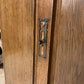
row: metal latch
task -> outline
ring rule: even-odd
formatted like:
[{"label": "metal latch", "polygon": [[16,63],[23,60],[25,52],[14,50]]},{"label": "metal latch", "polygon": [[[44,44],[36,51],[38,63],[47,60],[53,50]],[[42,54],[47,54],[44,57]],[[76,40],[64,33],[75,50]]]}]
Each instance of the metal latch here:
[{"label": "metal latch", "polygon": [[40,27],[39,32],[39,56],[44,57],[42,58],[46,58],[47,50],[47,42],[48,28],[48,24],[50,19],[47,19],[39,18],[40,25],[38,26]]}]

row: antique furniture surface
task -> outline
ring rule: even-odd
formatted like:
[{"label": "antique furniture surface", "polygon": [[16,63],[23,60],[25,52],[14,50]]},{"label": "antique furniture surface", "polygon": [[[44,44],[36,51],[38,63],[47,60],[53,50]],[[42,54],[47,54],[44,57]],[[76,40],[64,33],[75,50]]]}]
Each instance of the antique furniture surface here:
[{"label": "antique furniture surface", "polygon": [[3,52],[4,65],[5,73],[5,83],[8,84],[84,84],[84,0],[0,0],[0,27],[2,31],[1,33]]},{"label": "antique furniture surface", "polygon": [[1,18],[2,28],[1,26],[2,30],[2,38],[3,52],[4,60],[5,76],[6,84],[33,84],[33,62],[34,46],[34,0],[0,0],[1,8]]},{"label": "antique furniture surface", "polygon": [[84,0],[57,0],[57,7],[55,1],[54,4],[55,7],[56,5],[56,9],[54,6],[54,10],[56,12],[55,15],[56,15],[55,18],[55,27],[52,32],[55,34],[51,37],[53,40],[53,42],[51,43],[53,47],[52,47],[51,51],[50,66],[49,74],[50,74],[49,80],[49,84],[84,84]]}]

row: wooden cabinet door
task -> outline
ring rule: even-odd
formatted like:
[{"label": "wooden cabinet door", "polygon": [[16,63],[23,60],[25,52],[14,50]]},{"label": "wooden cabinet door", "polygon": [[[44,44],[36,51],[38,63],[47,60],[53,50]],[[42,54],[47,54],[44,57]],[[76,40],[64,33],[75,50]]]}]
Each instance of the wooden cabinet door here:
[{"label": "wooden cabinet door", "polygon": [[34,0],[0,0],[1,8],[1,16],[0,20],[2,24],[1,27],[2,25],[2,39],[3,49],[4,63],[6,84],[33,84],[33,62],[34,46]]},{"label": "wooden cabinet door", "polygon": [[84,0],[0,0],[0,22],[0,26],[2,29],[2,38],[3,52],[4,60],[5,76],[6,84],[84,84],[84,20],[83,22],[84,14]]},{"label": "wooden cabinet door", "polygon": [[[55,20],[55,28],[53,30],[53,34],[54,32],[53,36],[54,36],[52,44],[53,46],[51,56],[52,54],[51,60],[50,73],[49,71],[50,75],[49,84],[84,84],[84,0],[57,0],[57,2],[55,0],[54,5],[54,10],[56,13],[55,18],[54,16]],[[57,5],[55,4],[57,3]]]}]

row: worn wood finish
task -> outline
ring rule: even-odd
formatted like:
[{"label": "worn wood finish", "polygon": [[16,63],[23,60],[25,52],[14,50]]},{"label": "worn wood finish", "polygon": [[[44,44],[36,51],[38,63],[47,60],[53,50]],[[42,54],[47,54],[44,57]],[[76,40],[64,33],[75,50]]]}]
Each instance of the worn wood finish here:
[{"label": "worn wood finish", "polygon": [[1,18],[2,24],[2,38],[3,48],[4,62],[5,74],[6,84],[33,84],[33,57],[34,47],[33,49],[34,45],[34,0],[0,0],[1,6],[1,16],[2,20]]},{"label": "worn wood finish", "polygon": [[84,0],[57,0],[56,17],[55,27],[54,34],[54,39],[52,55],[51,64],[50,69],[51,67],[50,73],[49,71],[50,75],[49,84],[84,84]]},{"label": "worn wood finish", "polygon": [[0,3],[0,33],[1,31],[1,1]]},{"label": "worn wood finish", "polygon": [[[49,57],[50,43],[51,29],[52,16],[53,4],[53,0],[36,0],[36,28],[35,37],[36,35],[35,41],[36,39],[35,44],[35,60],[36,58],[35,63],[35,84],[47,84],[48,74],[48,69]],[[38,53],[39,49],[38,51],[39,47],[38,44],[39,46],[38,42],[39,44],[39,18],[45,18],[43,19],[49,18],[50,19],[48,29],[48,38],[47,43],[48,41],[47,46],[47,57],[45,58],[40,57]]]}]

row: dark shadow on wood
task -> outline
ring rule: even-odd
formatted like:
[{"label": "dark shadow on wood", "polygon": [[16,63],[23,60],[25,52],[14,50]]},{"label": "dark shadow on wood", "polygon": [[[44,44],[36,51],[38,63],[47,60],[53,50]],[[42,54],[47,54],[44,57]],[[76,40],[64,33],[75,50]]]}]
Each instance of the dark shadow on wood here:
[{"label": "dark shadow on wood", "polygon": [[49,69],[48,74],[48,84],[50,84],[50,79],[51,67],[52,56],[53,46],[54,35],[55,27],[56,14],[57,2],[57,0],[54,0],[53,3],[53,9],[52,22],[51,35],[50,50],[50,54],[49,63],[49,67],[48,71]]}]

